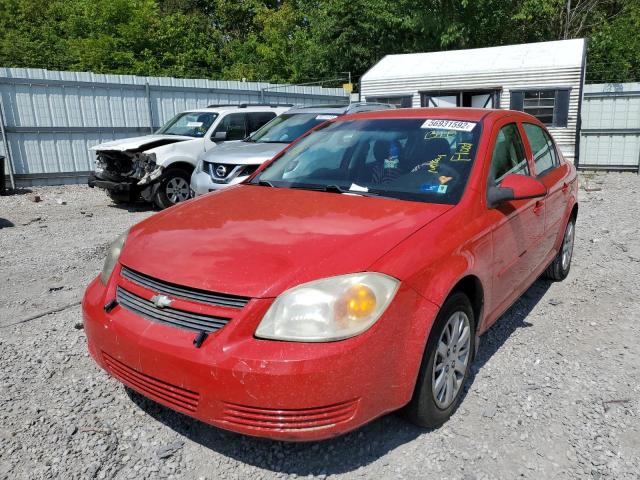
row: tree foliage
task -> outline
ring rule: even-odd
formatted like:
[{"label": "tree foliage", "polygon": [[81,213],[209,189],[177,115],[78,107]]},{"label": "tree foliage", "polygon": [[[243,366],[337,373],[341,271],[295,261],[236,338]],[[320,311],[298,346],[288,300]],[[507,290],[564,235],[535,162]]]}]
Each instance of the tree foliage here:
[{"label": "tree foliage", "polygon": [[143,75],[301,82],[342,77],[350,71],[355,79],[386,54],[468,48],[583,37],[589,38],[588,80],[607,82],[631,81],[640,79],[640,0],[463,0],[455,3],[445,0],[49,0],[45,2],[30,0],[0,0],[0,66],[26,67]]}]

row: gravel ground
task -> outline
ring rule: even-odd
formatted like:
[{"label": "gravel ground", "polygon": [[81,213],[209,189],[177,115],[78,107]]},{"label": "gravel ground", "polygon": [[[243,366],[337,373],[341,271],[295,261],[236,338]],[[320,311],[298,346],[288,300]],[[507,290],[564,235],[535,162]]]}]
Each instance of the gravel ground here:
[{"label": "gravel ground", "polygon": [[640,304],[637,291],[640,280],[640,177],[634,174],[582,175],[581,201],[573,268],[566,282],[552,284],[539,279],[484,337],[463,404],[451,420],[439,429],[428,431],[411,426],[396,415],[388,415],[348,435],[320,443],[290,444],[250,438],[217,429],[176,413],[128,391],[94,364],[87,352],[78,304],[86,284],[100,271],[106,246],[117,234],[154,212],[143,205],[126,209],[114,207],[102,192],[81,186],[38,188],[29,193],[0,198],[0,478],[192,478],[196,479],[304,477],[331,478],[436,478],[466,479],[520,478],[638,478],[640,467]]}]

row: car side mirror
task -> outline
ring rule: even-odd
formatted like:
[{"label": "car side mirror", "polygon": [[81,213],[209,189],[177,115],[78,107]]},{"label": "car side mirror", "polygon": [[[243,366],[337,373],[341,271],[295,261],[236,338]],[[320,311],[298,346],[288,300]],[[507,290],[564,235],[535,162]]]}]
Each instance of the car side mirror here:
[{"label": "car side mirror", "polygon": [[503,203],[516,200],[521,200],[544,197],[547,193],[546,187],[539,181],[527,175],[510,174],[503,179],[499,186],[493,186],[489,187],[487,195],[488,204],[490,208],[494,208]]},{"label": "car side mirror", "polygon": [[214,133],[213,141],[222,141],[226,140],[227,136],[227,132],[225,131],[218,131]]}]

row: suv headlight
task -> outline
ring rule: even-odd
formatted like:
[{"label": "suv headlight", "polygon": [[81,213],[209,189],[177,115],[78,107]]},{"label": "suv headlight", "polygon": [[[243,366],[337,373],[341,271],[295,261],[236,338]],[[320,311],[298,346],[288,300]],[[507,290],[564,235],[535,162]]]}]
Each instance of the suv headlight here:
[{"label": "suv headlight", "polygon": [[203,170],[203,163],[204,163],[202,159],[199,159],[197,162],[195,169],[195,173],[197,174],[202,172]]},{"label": "suv headlight", "polygon": [[100,275],[101,282],[106,285],[114,269],[123,247],[129,231],[125,231],[113,241],[109,247],[102,271]]},{"label": "suv headlight", "polygon": [[263,318],[255,333],[258,338],[304,342],[324,342],[340,340],[355,336],[367,330],[378,320],[393,298],[399,285],[398,280],[380,273],[364,272],[322,279],[297,286],[282,293],[273,303]]}]

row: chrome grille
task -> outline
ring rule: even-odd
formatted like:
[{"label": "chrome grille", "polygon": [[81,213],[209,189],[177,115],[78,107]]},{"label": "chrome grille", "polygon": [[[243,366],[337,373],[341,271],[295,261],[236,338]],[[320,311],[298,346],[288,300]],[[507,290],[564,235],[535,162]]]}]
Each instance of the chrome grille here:
[{"label": "chrome grille", "polygon": [[147,288],[155,292],[170,295],[174,297],[206,304],[242,309],[248,302],[250,298],[239,296],[210,292],[203,290],[182,286],[155,279],[146,275],[136,272],[124,266],[121,271],[121,276],[137,284]]},{"label": "chrome grille", "polygon": [[219,330],[229,322],[230,318],[225,318],[193,313],[168,307],[162,308],[158,308],[150,301],[136,295],[119,286],[117,286],[116,299],[121,306],[129,311],[149,320],[197,332],[203,331],[209,333]]}]

